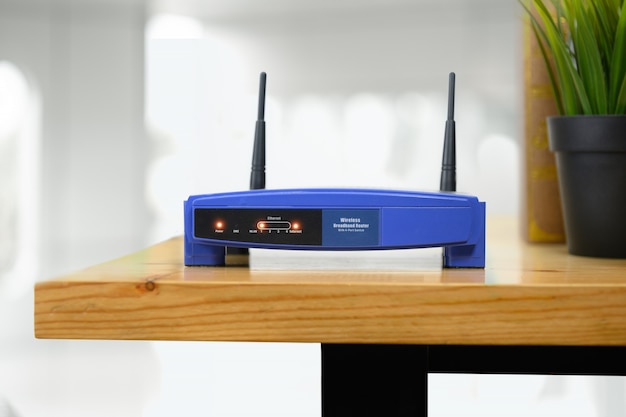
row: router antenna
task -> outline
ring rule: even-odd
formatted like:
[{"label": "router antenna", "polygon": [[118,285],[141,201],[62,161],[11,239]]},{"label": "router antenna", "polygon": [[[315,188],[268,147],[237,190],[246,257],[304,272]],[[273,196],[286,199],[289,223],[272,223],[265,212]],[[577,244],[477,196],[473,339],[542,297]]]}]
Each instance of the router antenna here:
[{"label": "router antenna", "polygon": [[448,114],[445,126],[444,143],[440,185],[440,191],[456,191],[456,157],[455,132],[454,109],[455,85],[455,72],[450,72],[449,77],[448,104]]},{"label": "router antenna", "polygon": [[265,189],[265,123],[264,118],[265,106],[266,72],[261,72],[260,77],[258,107],[258,115],[255,128],[254,144],[251,169],[250,184],[250,189]]},{"label": "router antenna", "polygon": [[[265,189],[265,123],[264,119],[265,101],[266,79],[266,73],[261,71],[260,78],[258,104],[258,114],[255,129],[253,151],[250,180],[250,190]],[[227,265],[249,265],[249,250],[245,247],[241,248],[228,246],[226,249],[226,256],[225,261]]]}]

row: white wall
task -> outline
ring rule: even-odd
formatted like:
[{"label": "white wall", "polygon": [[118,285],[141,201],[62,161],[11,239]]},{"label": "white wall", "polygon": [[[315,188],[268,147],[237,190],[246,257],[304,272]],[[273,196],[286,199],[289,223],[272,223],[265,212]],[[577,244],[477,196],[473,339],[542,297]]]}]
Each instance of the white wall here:
[{"label": "white wall", "polygon": [[[145,13],[143,6],[116,4],[63,5],[2,0],[0,4],[0,59],[12,61],[22,69],[41,98],[41,179],[40,234],[42,246],[41,270],[43,275],[52,275],[62,268],[73,268],[109,258],[113,247],[120,253],[135,249],[145,242],[143,237],[148,227],[143,191],[144,174],[149,154],[143,127],[143,32]],[[98,249],[106,250],[106,254],[97,256]]]}]

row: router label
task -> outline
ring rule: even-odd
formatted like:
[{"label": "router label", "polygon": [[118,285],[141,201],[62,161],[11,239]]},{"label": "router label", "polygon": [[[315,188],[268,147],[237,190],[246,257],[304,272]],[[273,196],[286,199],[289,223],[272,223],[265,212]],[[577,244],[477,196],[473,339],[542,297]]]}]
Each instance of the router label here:
[{"label": "router label", "polygon": [[323,246],[346,247],[361,247],[375,246],[379,244],[379,209],[324,209],[322,215],[322,240]]}]

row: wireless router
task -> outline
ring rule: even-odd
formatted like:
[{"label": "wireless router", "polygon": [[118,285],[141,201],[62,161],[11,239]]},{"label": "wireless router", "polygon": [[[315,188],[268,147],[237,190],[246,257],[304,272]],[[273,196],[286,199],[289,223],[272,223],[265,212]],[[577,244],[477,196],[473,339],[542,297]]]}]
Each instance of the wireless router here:
[{"label": "wireless router", "polygon": [[374,250],[443,247],[443,267],[448,268],[485,268],[485,204],[473,196],[456,194],[454,99],[455,74],[451,72],[449,80],[448,115],[446,124],[440,188],[442,192],[420,192],[374,189],[325,188],[313,189],[265,189],[265,133],[264,110],[266,74],[262,72],[260,82],[258,119],[256,123],[250,190],[244,191],[190,196],[184,203],[185,232],[184,243],[184,257],[186,266],[220,266],[225,264],[227,248],[245,250],[252,248],[309,250]]}]

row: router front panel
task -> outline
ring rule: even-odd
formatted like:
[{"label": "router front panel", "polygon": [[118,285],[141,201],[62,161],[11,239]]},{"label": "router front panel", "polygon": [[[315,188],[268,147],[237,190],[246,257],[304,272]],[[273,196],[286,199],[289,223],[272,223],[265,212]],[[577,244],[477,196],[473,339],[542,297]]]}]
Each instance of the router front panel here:
[{"label": "router front panel", "polygon": [[209,195],[192,196],[185,204],[185,261],[187,265],[220,265],[224,263],[224,247],[249,247],[279,249],[331,250],[367,250],[469,245],[473,248],[464,257],[472,259],[471,264],[458,266],[484,266],[484,205],[474,197],[445,193],[425,193],[376,190],[332,189],[306,189],[302,190],[260,190]]},{"label": "router front panel", "polygon": [[435,246],[465,242],[470,237],[471,211],[467,208],[393,208],[362,209],[358,208],[296,209],[284,209],[260,208],[256,209],[238,208],[195,208],[193,218],[193,234],[195,238],[231,246],[277,247],[299,249],[373,249],[398,247]]}]

